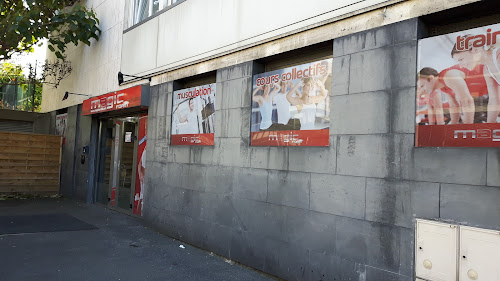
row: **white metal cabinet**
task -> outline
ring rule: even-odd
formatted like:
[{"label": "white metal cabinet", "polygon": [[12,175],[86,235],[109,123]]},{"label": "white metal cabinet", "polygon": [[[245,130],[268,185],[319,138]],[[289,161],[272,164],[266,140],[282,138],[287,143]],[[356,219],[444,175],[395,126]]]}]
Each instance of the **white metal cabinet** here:
[{"label": "white metal cabinet", "polygon": [[459,280],[462,281],[478,280],[485,281],[500,281],[500,231],[496,231],[462,226],[460,229],[460,245]]},{"label": "white metal cabinet", "polygon": [[415,265],[417,277],[434,281],[457,281],[457,258],[458,252],[457,248],[458,244],[458,229],[456,225],[435,222],[422,220],[417,220],[416,231],[416,240],[415,247],[416,263]]}]

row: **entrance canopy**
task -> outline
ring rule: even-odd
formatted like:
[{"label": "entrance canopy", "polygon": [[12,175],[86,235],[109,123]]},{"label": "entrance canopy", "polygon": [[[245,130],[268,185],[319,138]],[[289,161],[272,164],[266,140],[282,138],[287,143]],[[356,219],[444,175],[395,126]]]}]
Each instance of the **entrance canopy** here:
[{"label": "entrance canopy", "polygon": [[83,115],[89,115],[106,112],[122,110],[136,107],[138,109],[150,106],[149,105],[150,95],[150,87],[147,85],[139,85],[130,88],[113,92],[88,99],[83,102]]}]

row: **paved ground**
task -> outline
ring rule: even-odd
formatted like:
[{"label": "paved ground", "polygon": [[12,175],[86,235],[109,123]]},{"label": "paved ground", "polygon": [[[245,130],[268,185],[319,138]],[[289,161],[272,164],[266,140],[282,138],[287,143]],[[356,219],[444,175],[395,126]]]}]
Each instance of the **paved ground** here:
[{"label": "paved ground", "polygon": [[[231,262],[158,233],[145,227],[139,219],[106,209],[98,205],[79,204],[69,200],[55,199],[38,199],[34,200],[12,200],[0,201],[0,217],[12,216],[51,214],[68,214],[98,228],[93,230],[61,231],[12,234],[0,235],[0,281],[58,280],[70,281],[90,280],[94,281],[123,280],[243,280],[276,280],[271,277]],[[184,250],[178,246],[185,246]]]}]

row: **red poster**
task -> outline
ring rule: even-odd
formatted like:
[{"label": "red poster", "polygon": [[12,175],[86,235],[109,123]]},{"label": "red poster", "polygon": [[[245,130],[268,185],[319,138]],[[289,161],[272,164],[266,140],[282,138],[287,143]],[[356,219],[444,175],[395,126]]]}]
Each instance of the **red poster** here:
[{"label": "red poster", "polygon": [[323,129],[321,130],[304,130],[282,131],[273,131],[251,132],[251,142],[253,146],[329,146],[329,129]]},{"label": "red poster", "polygon": [[110,93],[96,97],[88,99],[83,102],[83,106],[82,115],[88,115],[105,112],[123,109],[131,107],[141,106],[141,99],[142,87],[143,86],[139,85],[134,87]]},{"label": "red poster", "polygon": [[133,213],[140,216],[142,215],[143,204],[144,186],[144,180],[146,168],[146,155],[147,137],[147,133],[148,115],[141,115],[139,121],[139,138],[137,160],[137,166],[135,188],[135,192],[133,209]]},{"label": "red poster", "polygon": [[332,60],[328,59],[264,73],[253,76],[251,124],[251,146],[329,146],[330,107],[330,100],[329,93],[332,82]]},{"label": "red poster", "polygon": [[202,146],[207,145],[214,145],[214,133],[207,133],[205,134],[186,134],[172,135],[171,138],[171,144],[174,145],[198,145]]},{"label": "red poster", "polygon": [[418,74],[416,102],[416,127],[415,146],[450,147],[500,147],[500,88],[500,24],[486,26],[419,40],[419,61],[417,70]]},{"label": "red poster", "polygon": [[214,145],[215,110],[216,88],[216,83],[174,91],[173,96],[172,128],[171,133],[171,145],[197,145],[201,146],[208,145]]}]

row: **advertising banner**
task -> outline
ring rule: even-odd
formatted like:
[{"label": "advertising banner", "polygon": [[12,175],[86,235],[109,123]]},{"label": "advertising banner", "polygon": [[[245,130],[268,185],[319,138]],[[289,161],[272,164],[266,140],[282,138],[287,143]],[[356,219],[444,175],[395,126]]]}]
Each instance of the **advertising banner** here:
[{"label": "advertising banner", "polygon": [[252,93],[251,138],[251,146],[329,146],[330,105],[329,90],[332,83],[332,60],[328,59],[255,75],[253,76]]},{"label": "advertising banner", "polygon": [[141,115],[139,119],[138,147],[137,154],[137,166],[135,188],[135,192],[133,209],[133,213],[137,215],[142,216],[143,203],[144,189],[144,180],[146,168],[146,153],[147,139],[147,135],[148,115]]},{"label": "advertising banner", "polygon": [[82,115],[88,115],[105,112],[129,108],[134,107],[141,106],[142,84],[137,86],[122,90],[91,98],[84,101],[82,107]]},{"label": "advertising banner", "polygon": [[419,40],[419,57],[417,69],[418,75],[416,101],[416,146],[447,147],[500,147],[500,49],[500,23],[482,27]]},{"label": "advertising banner", "polygon": [[215,107],[216,83],[174,91],[173,96],[171,143],[173,145],[214,145]]},{"label": "advertising banner", "polygon": [[58,135],[62,136],[63,142],[64,145],[65,143],[65,137],[67,126],[67,122],[68,114],[66,113],[62,114],[60,114],[56,115],[55,127],[56,135]]}]

